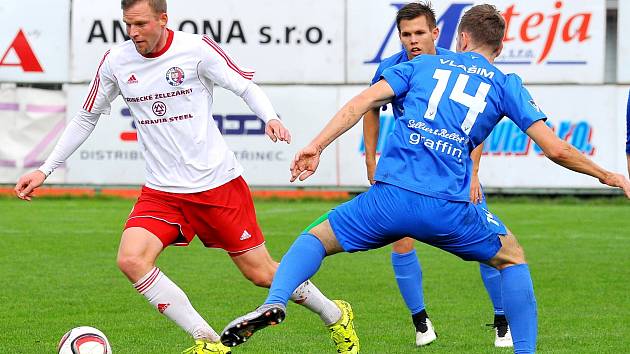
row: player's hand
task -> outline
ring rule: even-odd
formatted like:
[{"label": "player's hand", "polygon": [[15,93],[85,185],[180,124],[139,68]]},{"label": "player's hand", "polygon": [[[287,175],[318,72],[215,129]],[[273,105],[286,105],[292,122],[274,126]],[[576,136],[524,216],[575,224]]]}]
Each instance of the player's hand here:
[{"label": "player's hand", "polygon": [[366,158],[366,163],[367,177],[369,181],[369,182],[372,186],[375,183],[374,178],[376,165],[376,161],[374,159],[370,159]]},{"label": "player's hand", "polygon": [[265,129],[265,132],[273,142],[277,142],[278,140],[285,141],[288,145],[291,141],[291,136],[289,131],[282,123],[279,119],[272,119],[267,122]]},{"label": "player's hand", "polygon": [[478,176],[474,174],[471,179],[470,190],[470,199],[472,203],[477,204],[482,202],[483,198],[483,193],[480,182]]},{"label": "player's hand", "polygon": [[614,173],[609,173],[604,177],[598,180],[602,183],[608,185],[608,186],[621,188],[624,192],[627,198],[630,199],[630,180],[624,176],[620,174]]},{"label": "player's hand", "polygon": [[309,145],[301,150],[295,155],[294,159],[291,164],[290,169],[292,175],[290,181],[293,182],[299,177],[299,180],[302,181],[309,177],[315,172],[319,164],[321,151],[317,148]]},{"label": "player's hand", "polygon": [[37,187],[41,186],[46,178],[45,174],[39,170],[35,170],[20,177],[15,186],[14,190],[18,198],[24,200],[31,201],[33,192]]}]

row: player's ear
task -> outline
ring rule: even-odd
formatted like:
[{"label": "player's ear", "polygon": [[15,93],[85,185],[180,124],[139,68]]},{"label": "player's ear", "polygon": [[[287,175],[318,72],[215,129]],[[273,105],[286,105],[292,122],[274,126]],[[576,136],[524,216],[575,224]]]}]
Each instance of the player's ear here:
[{"label": "player's ear", "polygon": [[466,32],[461,31],[459,37],[459,51],[463,52],[467,51],[467,50],[470,45],[470,35]]},{"label": "player's ear", "polygon": [[161,13],[159,16],[159,20],[160,24],[162,27],[166,27],[166,26],[168,22],[168,17],[167,13]]},{"label": "player's ear", "polygon": [[463,45],[462,40],[462,32],[458,32],[456,39],[456,50],[457,52],[461,52],[463,51],[462,46]]},{"label": "player's ear", "polygon": [[439,34],[439,28],[436,26],[432,31],[432,36],[434,42],[437,38]]}]

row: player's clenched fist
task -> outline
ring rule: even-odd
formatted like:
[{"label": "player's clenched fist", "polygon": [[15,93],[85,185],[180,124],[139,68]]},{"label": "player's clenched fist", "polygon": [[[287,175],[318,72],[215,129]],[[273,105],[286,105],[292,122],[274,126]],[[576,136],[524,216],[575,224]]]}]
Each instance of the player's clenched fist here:
[{"label": "player's clenched fist", "polygon": [[302,181],[311,176],[316,170],[319,164],[321,151],[317,148],[313,146],[307,146],[300,151],[296,154],[290,168],[292,177],[290,181],[293,182],[299,177],[299,180]]},{"label": "player's clenched fist", "polygon": [[283,141],[290,143],[291,137],[289,130],[284,126],[280,120],[276,119],[271,119],[266,125],[265,131],[272,141],[275,142],[278,140]]},{"label": "player's clenched fist", "polygon": [[31,172],[20,177],[15,186],[14,190],[18,198],[29,201],[32,199],[32,193],[37,187],[41,186],[46,178],[45,174],[38,170],[36,170]]}]

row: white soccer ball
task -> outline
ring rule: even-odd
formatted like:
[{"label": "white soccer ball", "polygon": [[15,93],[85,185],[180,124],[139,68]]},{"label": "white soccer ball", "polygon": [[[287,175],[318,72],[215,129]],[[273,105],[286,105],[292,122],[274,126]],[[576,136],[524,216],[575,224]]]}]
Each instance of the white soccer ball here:
[{"label": "white soccer ball", "polygon": [[111,354],[112,352],[111,347],[104,333],[95,328],[87,326],[83,326],[74,328],[67,332],[61,339],[58,345],[58,354]]}]

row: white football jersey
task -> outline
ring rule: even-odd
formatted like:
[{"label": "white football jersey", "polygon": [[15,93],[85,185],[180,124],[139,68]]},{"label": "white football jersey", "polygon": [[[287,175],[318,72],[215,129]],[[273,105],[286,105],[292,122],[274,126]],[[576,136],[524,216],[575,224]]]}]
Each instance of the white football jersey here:
[{"label": "white football jersey", "polygon": [[110,103],[120,94],[126,102],[134,119],[139,143],[146,162],[146,185],[157,190],[178,193],[194,193],[217,187],[241,175],[243,171],[234,154],[227,146],[212,117],[213,87],[216,84],[241,96],[251,82],[254,72],[241,70],[222,49],[210,37],[169,30],[169,36],[165,48],[158,53],[145,57],[138,53],[132,41],[127,41],[114,47],[104,55],[82,108],[91,113],[110,114]]}]

